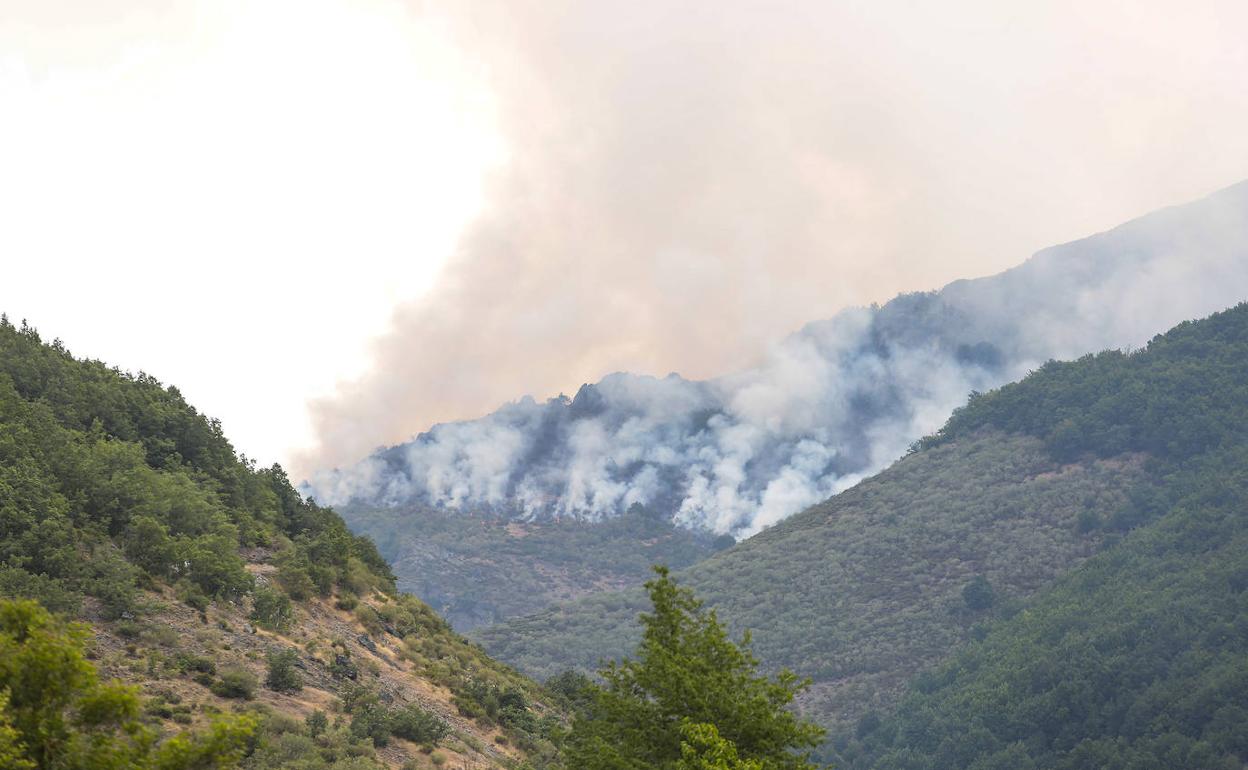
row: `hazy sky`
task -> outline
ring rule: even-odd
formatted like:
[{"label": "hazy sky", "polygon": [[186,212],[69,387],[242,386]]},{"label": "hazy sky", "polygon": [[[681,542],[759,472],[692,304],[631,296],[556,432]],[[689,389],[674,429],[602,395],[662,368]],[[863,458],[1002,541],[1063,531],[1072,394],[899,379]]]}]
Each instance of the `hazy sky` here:
[{"label": "hazy sky", "polygon": [[745,365],[786,331],[842,308],[1009,267],[1037,249],[1248,178],[1248,4],[1241,2],[665,2],[595,3],[566,0],[0,0],[0,308],[67,342],[71,349],[175,382],[199,407],[222,419],[239,448],[263,461],[297,461],[298,469],[353,460],[379,443],[401,440],[441,419],[475,416],[525,392],[544,397],[618,369],[705,377]]}]

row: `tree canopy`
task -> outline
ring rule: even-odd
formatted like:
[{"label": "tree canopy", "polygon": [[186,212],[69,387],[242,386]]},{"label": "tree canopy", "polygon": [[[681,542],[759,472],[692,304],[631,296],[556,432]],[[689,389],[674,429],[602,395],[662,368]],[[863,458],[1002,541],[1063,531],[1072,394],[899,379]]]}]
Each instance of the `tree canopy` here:
[{"label": "tree canopy", "polygon": [[657,577],[645,584],[653,609],[640,618],[645,630],[635,658],[612,663],[600,672],[604,684],[591,686],[587,706],[575,722],[565,750],[568,766],[592,770],[799,770],[815,767],[808,758],[823,737],[823,731],[785,708],[806,684],[785,670],[772,679],[757,674],[758,660],[750,653],[748,632],[740,644],[734,644],[712,610],[707,610],[691,591],[675,584],[666,568],[656,567]]}]

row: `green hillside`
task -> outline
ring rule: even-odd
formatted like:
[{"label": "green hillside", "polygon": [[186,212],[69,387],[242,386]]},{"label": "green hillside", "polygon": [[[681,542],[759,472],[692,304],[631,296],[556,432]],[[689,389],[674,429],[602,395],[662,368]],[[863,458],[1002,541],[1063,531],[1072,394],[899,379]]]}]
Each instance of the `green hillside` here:
[{"label": "green hillside", "polygon": [[[1248,307],[1241,306],[1199,322],[1183,324],[1134,354],[1113,352],[1044,367],[1016,385],[971,400],[941,431],[888,471],[680,574],[732,627],[753,629],[756,653],[770,666],[787,665],[816,680],[801,706],[840,734],[840,748],[855,767],[966,767],[999,749],[1006,752],[985,767],[1027,767],[1022,750],[1039,766],[1101,767],[1097,760],[1069,760],[1074,747],[1086,740],[1085,757],[1120,749],[1155,756],[1165,740],[1179,759],[1136,767],[1201,767],[1204,739],[1220,761],[1236,748],[1208,731],[1247,726],[1224,687],[1238,687],[1235,659],[1245,638],[1240,523],[1245,501],[1239,482],[1248,423]],[[488,650],[535,673],[588,663],[594,653],[612,655],[630,644],[637,601],[626,593],[573,603],[480,633]],[[904,681],[963,650],[962,657],[918,678],[907,696]],[[904,711],[887,717],[904,695]],[[985,735],[981,749],[965,738]]]},{"label": "green hillside", "polygon": [[860,723],[856,738],[841,748],[853,767],[898,768],[1241,768],[1248,757],[1248,445],[1248,307],[1242,306],[1200,322],[1184,324],[1153,342],[1145,352],[1129,356],[1110,354],[1045,368],[1020,383],[971,402],[928,445],[949,444],[991,426],[1039,435],[1054,456],[1109,455],[1127,448],[1147,451],[1164,462],[1155,491],[1121,525],[1135,527],[1119,544],[1066,576],[1018,615],[997,624],[951,662],[920,678],[895,715]]},{"label": "green hillside", "polygon": [[[216,714],[238,711],[260,717],[242,766],[319,768],[426,767],[457,758],[484,766],[511,766],[523,756],[550,753],[548,738],[559,717],[539,704],[543,691],[457,635],[421,601],[395,591],[394,576],[369,539],[351,534],[336,512],[301,500],[280,467],[261,468],[236,455],[217,423],[196,412],[178,393],[144,374],[131,375],[97,362],[77,360],[58,342],[45,345],[33,328],[0,320],[0,600],[33,599],[61,618],[89,621],[89,633],[63,626],[64,649],[84,647],[92,672],[138,686],[144,695],[142,721],[163,736],[208,725]],[[63,627],[18,604],[5,604],[12,631],[0,630],[0,642],[27,651],[28,627]],[[12,707],[15,725],[30,727],[15,689],[12,703],[0,709],[0,729]],[[20,672],[0,670],[0,690],[13,684]]]},{"label": "green hillside", "polygon": [[732,542],[672,525],[671,521],[637,506],[621,515],[594,522],[571,518],[517,521],[504,516],[412,505],[395,508],[348,507],[341,511],[352,530],[372,538],[394,571],[400,588],[421,597],[462,632],[538,611],[556,603],[593,593],[638,586],[649,577],[651,565],[661,563],[676,569],[693,564]]},{"label": "green hillside", "polygon": [[[949,648],[965,640],[995,611],[1006,610],[1100,547],[1105,535],[1079,525],[1090,514],[1109,514],[1128,505],[1128,492],[1145,478],[1144,461],[1134,456],[1062,466],[1049,459],[1039,440],[987,431],[973,438],[912,456],[874,478],[678,575],[713,606],[736,632],[751,629],[756,654],[770,667],[786,666],[816,682],[798,701],[805,711],[830,725],[857,718],[865,709],[891,702],[911,675],[940,659]],[[600,657],[616,657],[634,646],[637,630],[634,620],[644,604],[640,592],[598,595],[479,633],[488,652],[541,677],[570,666],[592,669]],[[991,589],[991,605],[968,604],[963,592],[981,583]]]}]

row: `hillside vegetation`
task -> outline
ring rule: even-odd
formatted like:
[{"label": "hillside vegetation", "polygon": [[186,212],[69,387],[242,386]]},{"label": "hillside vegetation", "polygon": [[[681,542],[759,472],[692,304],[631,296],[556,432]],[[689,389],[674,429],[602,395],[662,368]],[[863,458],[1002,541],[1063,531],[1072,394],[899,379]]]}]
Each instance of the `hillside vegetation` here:
[{"label": "hillside vegetation", "polygon": [[717,538],[673,525],[668,518],[638,506],[618,516],[595,522],[569,518],[520,521],[498,515],[442,510],[421,504],[393,508],[347,507],[341,513],[352,529],[373,539],[395,573],[400,588],[421,597],[458,630],[465,632],[544,609],[558,602],[572,600],[591,593],[639,586],[649,575],[650,566],[661,563],[676,569],[695,563],[733,542],[731,538]]},{"label": "hillside vegetation", "polygon": [[1135,527],[1119,544],[1059,581],[1020,614],[999,623],[949,663],[922,677],[895,715],[860,725],[856,739],[843,748],[853,766],[883,768],[1241,768],[1248,754],[1248,522],[1248,305],[1200,321],[1183,324],[1134,355],[1110,353],[1067,364],[1051,364],[1020,383],[971,401],[927,446],[950,444],[989,425],[1040,436],[1054,456],[1111,455],[1126,449],[1147,451],[1166,462],[1161,479],[1127,524]]},{"label": "hillside vegetation", "polygon": [[[1143,460],[1133,456],[1064,466],[1051,461],[1038,440],[987,431],[966,441],[915,455],[862,484],[678,575],[716,608],[734,631],[752,630],[755,651],[768,667],[786,666],[815,682],[799,701],[802,709],[830,726],[851,720],[899,695],[906,680],[972,634],[995,611],[1005,611],[1101,546],[1103,534],[1079,525],[1089,514],[1110,515],[1128,505],[1128,491],[1144,477]],[[538,676],[548,676],[568,666],[592,669],[600,657],[616,657],[632,646],[637,636],[636,616],[645,603],[638,591],[595,596],[478,633],[488,652]],[[967,601],[965,593],[973,584],[985,586],[989,598]]]},{"label": "hillside vegetation", "polygon": [[102,674],[141,686],[144,722],[161,735],[208,723],[215,713],[236,712],[258,715],[245,767],[359,768],[392,765],[431,766],[457,757],[476,766],[502,766],[551,753],[547,738],[558,730],[558,717],[540,705],[541,690],[457,635],[423,603],[395,590],[394,577],[370,540],[351,534],[336,512],[302,500],[279,467],[261,468],[235,454],[217,423],[197,413],[178,393],[144,374],[130,375],[96,362],[75,360],[59,342],[45,345],[31,327],[18,327],[0,320],[0,598],[33,600],[62,617],[88,620],[94,635],[85,651]]},{"label": "hillside vegetation", "polygon": [[[1243,463],[1248,440],[1248,307],[1240,306],[1202,321],[1185,323],[1133,354],[1112,352],[1045,366],[1017,384],[973,399],[940,431],[892,469],[681,574],[732,626],[755,628],[755,649],[769,665],[787,664],[817,680],[802,706],[835,730],[843,760],[856,767],[1229,767],[1245,758],[1234,736],[1248,727],[1242,699],[1245,592]],[[535,672],[584,663],[594,647],[612,655],[632,638],[636,600],[624,593],[587,600],[483,632],[486,648]]]}]

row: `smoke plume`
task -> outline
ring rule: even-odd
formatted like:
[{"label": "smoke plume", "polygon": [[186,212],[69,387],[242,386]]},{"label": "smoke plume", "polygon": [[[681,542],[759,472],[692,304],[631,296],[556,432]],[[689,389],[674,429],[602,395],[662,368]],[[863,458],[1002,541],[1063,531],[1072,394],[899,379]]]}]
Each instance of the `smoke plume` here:
[{"label": "smoke plume", "polygon": [[1248,298],[1248,185],[1247,181],[1205,200],[1152,214],[1106,233],[1041,252],[1019,267],[990,278],[955,282],[938,292],[903,294],[882,307],[854,309],[809,325],[774,347],[761,365],[706,382],[618,373],[543,404],[527,397],[481,419],[439,425],[408,443],[382,451],[347,469],[319,474],[306,490],[331,504],[398,505],[414,501],[454,508],[487,509],[523,517],[551,515],[595,518],[615,514],[635,504],[655,509],[690,527],[747,536],[840,490],[898,458],[911,442],[939,427],[972,390],[984,390],[1014,379],[1049,358],[1068,358],[1113,347],[1136,346],[1181,320],[1201,316]]},{"label": "smoke plume", "polygon": [[1196,2],[1177,14],[1163,2],[958,3],[680,2],[589,3],[569,0],[458,0],[421,5],[453,34],[497,99],[498,127],[507,148],[501,170],[487,181],[486,205],[427,295],[399,309],[372,351],[372,370],[311,408],[320,446],[296,464],[300,472],[355,462],[378,446],[402,441],[438,422],[479,416],[526,392],[544,398],[621,370],[703,379],[758,364],[772,340],[841,309],[1004,269],[1037,247],[1081,236],[1174,201],[1190,199],[1248,175],[1248,90],[1243,87],[1248,6],[1237,2]]}]

